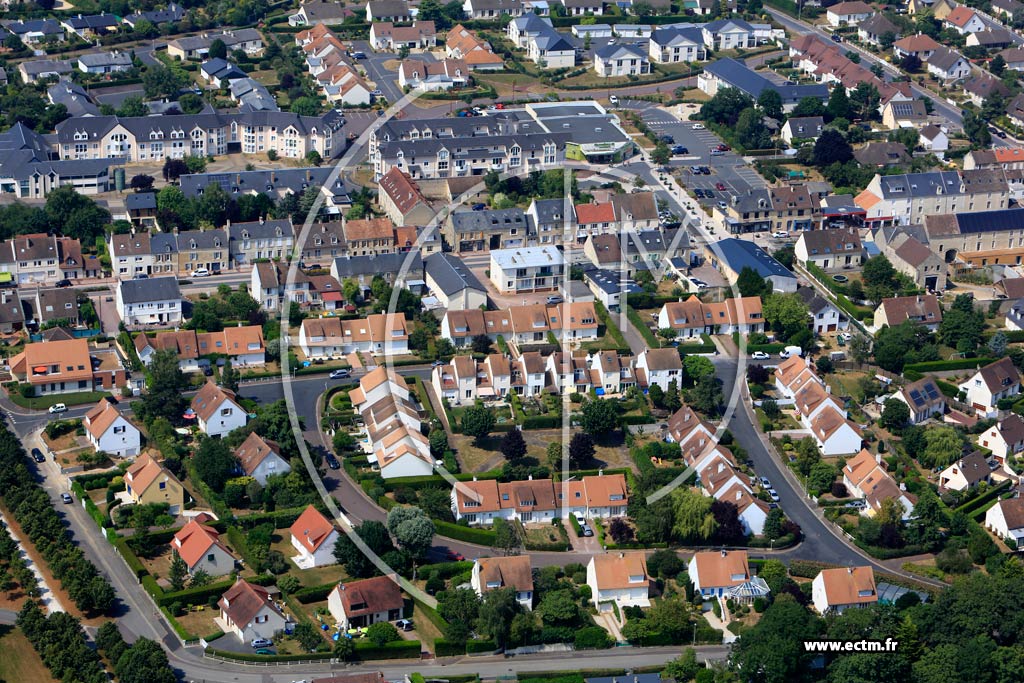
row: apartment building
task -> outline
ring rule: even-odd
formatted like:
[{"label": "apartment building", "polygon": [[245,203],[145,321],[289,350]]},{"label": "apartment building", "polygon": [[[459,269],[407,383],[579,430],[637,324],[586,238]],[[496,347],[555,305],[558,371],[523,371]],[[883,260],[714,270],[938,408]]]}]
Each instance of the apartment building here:
[{"label": "apartment building", "polygon": [[490,279],[499,292],[516,294],[529,292],[557,290],[564,280],[565,270],[564,258],[561,251],[552,246],[491,250],[490,255]]}]

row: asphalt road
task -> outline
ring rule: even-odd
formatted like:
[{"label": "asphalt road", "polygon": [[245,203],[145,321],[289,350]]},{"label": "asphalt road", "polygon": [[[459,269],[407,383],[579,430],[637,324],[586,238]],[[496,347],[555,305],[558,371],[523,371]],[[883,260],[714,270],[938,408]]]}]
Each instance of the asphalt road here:
[{"label": "asphalt road", "polygon": [[[380,53],[372,51],[368,41],[352,41],[353,51],[362,51],[367,57],[363,60],[356,60],[355,63],[362,66],[366,71],[369,78],[384,95],[389,103],[399,102],[403,94],[397,83],[397,73],[384,68],[384,62],[397,59],[397,54],[388,52]],[[428,56],[424,58],[433,62],[432,57]]]}]

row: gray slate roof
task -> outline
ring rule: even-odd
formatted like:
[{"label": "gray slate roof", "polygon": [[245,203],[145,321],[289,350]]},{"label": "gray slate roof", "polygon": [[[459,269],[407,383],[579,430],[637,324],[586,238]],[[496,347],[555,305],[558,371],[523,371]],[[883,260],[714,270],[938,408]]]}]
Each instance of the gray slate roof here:
[{"label": "gray slate roof", "polygon": [[450,296],[466,289],[471,289],[486,292],[485,288],[471,270],[463,264],[461,260],[449,254],[441,253],[436,253],[427,257],[424,262],[425,273],[429,275],[444,294]]},{"label": "gray slate roof", "polygon": [[456,234],[467,232],[486,232],[514,228],[528,230],[528,222],[525,214],[521,208],[477,211],[459,211],[451,214],[450,220]]},{"label": "gray slate roof", "polygon": [[210,184],[215,184],[234,196],[243,193],[258,193],[270,196],[288,192],[300,193],[312,186],[319,186],[331,192],[333,200],[336,204],[350,204],[349,191],[340,174],[331,186],[325,186],[334,170],[332,167],[310,167],[267,170],[242,171],[234,173],[208,173],[183,175],[179,180],[181,190],[188,197],[198,197]]},{"label": "gray slate roof", "polygon": [[56,20],[50,19],[38,19],[34,20],[10,22],[5,23],[6,28],[12,33],[20,37],[32,33],[39,33],[46,35],[60,36],[64,34],[64,30]]},{"label": "gray slate roof", "polygon": [[[336,276],[339,281],[349,277],[370,276],[383,273],[406,273],[406,279],[413,278],[422,278],[424,271],[422,255],[416,251],[410,258],[408,253],[399,253],[340,257],[335,260],[337,272]],[[408,267],[403,267],[408,256],[410,259]]]},{"label": "gray slate roof", "polygon": [[57,83],[50,86],[47,91],[49,100],[54,104],[63,104],[67,109],[69,115],[73,117],[84,116],[94,116],[99,114],[99,109],[92,101],[88,94],[81,86],[66,79],[62,79]]},{"label": "gray slate roof", "polygon": [[141,210],[156,209],[157,205],[156,200],[156,196],[154,192],[143,192],[139,193],[130,194],[125,197],[125,203],[126,207],[129,211],[134,210]]},{"label": "gray slate roof", "polygon": [[[705,72],[710,73],[728,85],[738,89],[756,99],[765,89],[776,90],[780,95],[784,103],[794,103],[805,97],[814,97],[824,100],[828,98],[829,92],[826,85],[781,85],[777,84],[751,69],[743,63],[730,58],[722,58],[706,66]],[[706,30],[711,29],[709,24]]]},{"label": "gray slate roof", "polygon": [[292,225],[289,219],[273,219],[261,221],[234,223],[228,226],[229,240],[256,239],[266,239],[278,237],[292,237],[294,233]]},{"label": "gray slate roof", "polygon": [[738,273],[745,267],[749,267],[763,277],[782,277],[796,280],[796,276],[770,255],[751,241],[734,238],[729,238],[718,241],[713,247],[713,252],[720,258],[727,263],[730,269]]},{"label": "gray slate roof", "polygon": [[78,59],[79,63],[87,67],[126,67],[130,68],[132,65],[132,59],[129,54],[122,52],[100,52],[96,53],[89,53],[81,55]]},{"label": "gray slate roof", "polygon": [[142,303],[154,301],[163,301],[181,299],[181,293],[176,276],[145,279],[141,280],[123,280],[119,282],[122,298],[125,303]]},{"label": "gray slate roof", "polygon": [[947,195],[956,195],[963,194],[961,177],[954,170],[945,172],[928,172],[887,176],[880,177],[880,188],[885,199],[895,199],[909,197],[917,197],[934,196],[940,193]]}]

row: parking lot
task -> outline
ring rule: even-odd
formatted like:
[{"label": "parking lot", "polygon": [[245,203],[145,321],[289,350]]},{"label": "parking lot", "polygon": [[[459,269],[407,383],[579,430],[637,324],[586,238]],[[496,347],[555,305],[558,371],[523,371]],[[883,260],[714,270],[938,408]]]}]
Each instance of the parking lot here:
[{"label": "parking lot", "polygon": [[[710,130],[694,128],[695,123],[681,121],[664,109],[652,108],[643,111],[641,115],[650,128],[660,135],[671,135],[675,144],[688,148],[688,154],[675,156],[670,163],[672,167],[681,168],[683,182],[690,190],[701,189],[702,193],[709,192],[711,196],[698,199],[704,204],[712,205],[720,201],[728,201],[731,196],[745,193],[749,190],[766,187],[763,179],[751,168],[743,163],[743,159],[733,151],[712,155],[712,151],[723,141]],[[706,166],[711,170],[710,175],[696,175],[689,170],[693,166]]]}]

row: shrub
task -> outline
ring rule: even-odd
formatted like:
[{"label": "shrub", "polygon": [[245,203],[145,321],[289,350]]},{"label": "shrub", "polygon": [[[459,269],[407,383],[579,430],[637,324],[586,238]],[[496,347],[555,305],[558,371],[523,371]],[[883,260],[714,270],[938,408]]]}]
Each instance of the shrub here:
[{"label": "shrub", "polygon": [[611,647],[613,643],[611,638],[603,628],[595,626],[590,626],[579,630],[575,634],[574,643],[576,650],[587,649],[603,649]]}]

